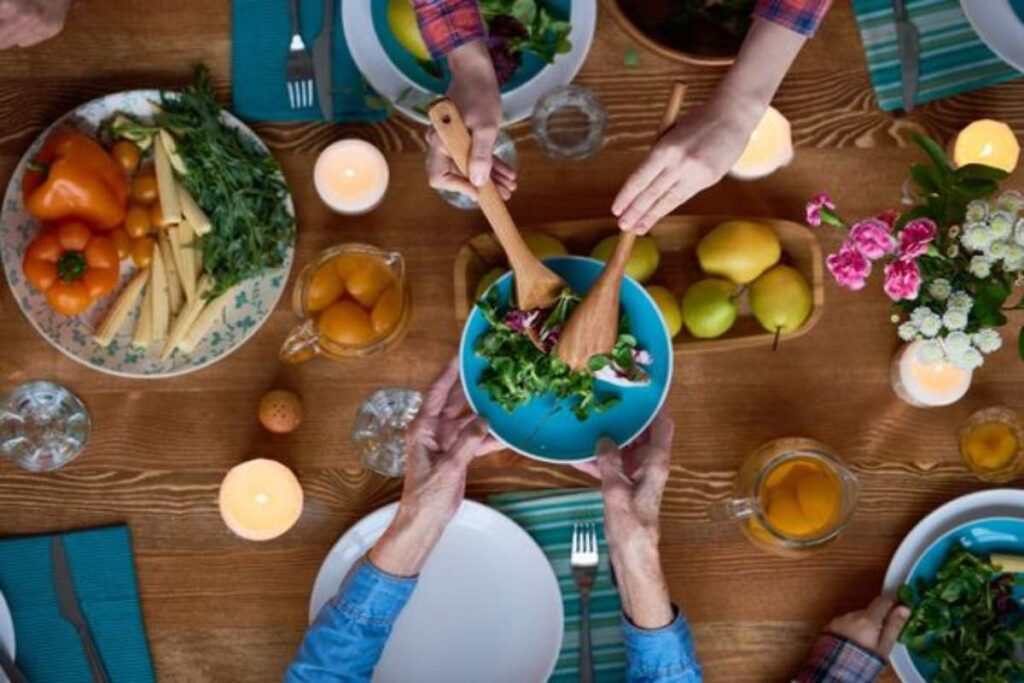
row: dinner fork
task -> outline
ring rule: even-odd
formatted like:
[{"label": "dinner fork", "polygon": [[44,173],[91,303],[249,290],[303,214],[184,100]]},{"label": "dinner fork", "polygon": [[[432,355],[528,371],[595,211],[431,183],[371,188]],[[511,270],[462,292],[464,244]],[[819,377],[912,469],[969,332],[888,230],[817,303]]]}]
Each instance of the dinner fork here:
[{"label": "dinner fork", "polygon": [[593,666],[591,648],[590,607],[590,592],[595,582],[598,570],[599,557],[596,527],[593,522],[578,522],[573,525],[570,562],[574,579],[580,594],[579,655],[578,667],[579,671],[579,682],[584,683],[593,683]]},{"label": "dinner fork", "polygon": [[287,85],[290,108],[295,109],[312,107],[314,103],[314,73],[312,56],[301,36],[299,20],[298,0],[290,0],[291,27],[292,35],[288,54],[286,60],[286,67]]}]

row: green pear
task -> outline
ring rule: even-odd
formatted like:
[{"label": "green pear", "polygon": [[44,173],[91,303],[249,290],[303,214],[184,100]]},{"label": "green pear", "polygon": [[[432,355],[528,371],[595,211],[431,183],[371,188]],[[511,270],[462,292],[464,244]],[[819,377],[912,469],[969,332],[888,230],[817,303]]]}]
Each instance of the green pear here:
[{"label": "green pear", "polygon": [[773,229],[766,225],[749,221],[735,220],[720,224],[703,237],[698,244],[696,251],[701,268],[708,274],[722,276],[738,284],[747,284],[755,279],[769,268],[777,263],[781,255],[781,245]]},{"label": "green pear", "polygon": [[[660,262],[660,254],[657,244],[652,237],[638,237],[635,242],[626,267],[626,274],[640,283],[644,283],[653,276]],[[615,249],[619,239],[619,235],[613,235],[602,240],[597,244],[591,253],[591,257],[607,263]]]},{"label": "green pear", "polygon": [[787,333],[800,329],[810,314],[813,306],[811,290],[804,276],[794,268],[784,265],[777,265],[766,272],[751,284],[749,292],[751,311],[762,326],[771,333]]},{"label": "green pear", "polygon": [[694,283],[685,293],[682,300],[682,314],[684,323],[692,336],[699,338],[712,338],[719,337],[730,329],[736,320],[738,310],[734,295],[737,288],[734,283],[718,278],[707,278]]}]

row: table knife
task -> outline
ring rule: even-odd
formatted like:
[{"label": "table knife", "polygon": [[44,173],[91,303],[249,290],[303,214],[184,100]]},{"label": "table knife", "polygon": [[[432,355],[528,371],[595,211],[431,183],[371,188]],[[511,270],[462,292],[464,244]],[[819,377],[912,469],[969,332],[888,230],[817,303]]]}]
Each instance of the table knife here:
[{"label": "table knife", "polygon": [[334,114],[333,97],[332,68],[333,28],[334,18],[334,4],[340,0],[323,0],[323,26],[313,45],[313,56],[314,76],[320,108],[325,120],[329,122],[333,121]]},{"label": "table knife", "polygon": [[904,0],[892,0],[895,22],[898,51],[901,69],[902,95],[904,111],[909,112],[914,108],[918,88],[919,70],[919,36],[917,28],[911,21],[907,12]]},{"label": "table knife", "polygon": [[51,541],[51,561],[54,585],[60,614],[67,621],[74,626],[82,643],[91,672],[95,683],[110,683],[96,644],[80,607],[65,549],[61,535],[54,535]]},{"label": "table knife", "polygon": [[11,683],[28,683],[28,681],[16,666],[10,656],[0,643],[0,669]]}]

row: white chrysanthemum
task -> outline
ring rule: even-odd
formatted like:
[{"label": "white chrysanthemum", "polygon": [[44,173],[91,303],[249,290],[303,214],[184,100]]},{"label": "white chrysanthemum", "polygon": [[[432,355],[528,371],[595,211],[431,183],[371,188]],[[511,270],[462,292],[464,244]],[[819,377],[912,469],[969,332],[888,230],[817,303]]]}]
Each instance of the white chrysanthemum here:
[{"label": "white chrysanthemum", "polygon": [[973,306],[973,299],[967,292],[961,291],[957,291],[950,295],[947,304],[947,310],[959,310],[966,313],[970,311]]},{"label": "white chrysanthemum", "polygon": [[1016,244],[1010,243],[1007,248],[1007,252],[1003,260],[1003,266],[1005,270],[1012,272],[1024,270],[1024,248]]},{"label": "white chrysanthemum", "polygon": [[967,334],[961,331],[954,331],[947,335],[943,340],[943,345],[947,354],[951,356],[963,354],[967,349],[971,348],[971,339]]},{"label": "white chrysanthemum", "polygon": [[988,278],[991,274],[991,268],[993,264],[993,261],[987,257],[978,255],[972,257],[969,267],[971,274],[980,279]]},{"label": "white chrysanthemum", "polygon": [[954,354],[949,354],[950,361],[955,365],[965,370],[973,370],[983,365],[984,359],[981,353],[973,347],[970,347],[962,353]]},{"label": "white chrysanthemum", "polygon": [[972,223],[985,221],[988,216],[989,210],[988,203],[982,200],[975,200],[968,203],[965,213],[965,222]]},{"label": "white chrysanthemum", "polygon": [[917,352],[917,357],[921,362],[928,363],[933,363],[941,361],[945,358],[945,354],[941,345],[936,341],[926,341],[919,346]]},{"label": "white chrysanthemum", "polygon": [[1016,215],[1005,211],[996,211],[991,214],[988,223],[989,229],[989,233],[994,240],[1005,240],[1011,236],[1016,219]]},{"label": "white chrysanthemum", "polygon": [[942,322],[941,317],[929,308],[924,306],[921,306],[914,309],[911,314],[910,321],[924,337],[931,338],[937,335],[941,331]]},{"label": "white chrysanthemum", "polygon": [[1003,259],[1006,255],[1009,243],[1005,241],[992,241],[984,251],[986,255],[992,259],[997,260]]},{"label": "white chrysanthemum", "polygon": [[961,244],[968,250],[977,252],[984,251],[992,241],[989,231],[984,224],[970,224],[965,227],[960,239]]},{"label": "white chrysanthemum", "polygon": [[901,339],[908,342],[915,340],[918,336],[918,329],[912,322],[905,322],[898,327],[898,334]]},{"label": "white chrysanthemum", "polygon": [[953,331],[962,330],[967,327],[968,319],[967,313],[957,310],[946,311],[942,319],[943,324],[947,329]]},{"label": "white chrysanthemum", "polygon": [[995,205],[998,209],[1012,213],[1016,213],[1024,208],[1024,194],[1015,190],[1007,190],[1000,195],[997,199]]},{"label": "white chrysanthemum", "polygon": [[998,331],[994,328],[985,328],[974,334],[972,339],[974,344],[982,353],[989,354],[999,350],[1002,345],[1002,338]]},{"label": "white chrysanthemum", "polygon": [[1019,218],[1015,225],[1014,234],[1014,241],[1019,245],[1024,246],[1024,218]]},{"label": "white chrysanthemum", "polygon": [[951,295],[951,284],[947,279],[941,278],[937,278],[928,284],[928,294],[937,300],[944,301]]}]

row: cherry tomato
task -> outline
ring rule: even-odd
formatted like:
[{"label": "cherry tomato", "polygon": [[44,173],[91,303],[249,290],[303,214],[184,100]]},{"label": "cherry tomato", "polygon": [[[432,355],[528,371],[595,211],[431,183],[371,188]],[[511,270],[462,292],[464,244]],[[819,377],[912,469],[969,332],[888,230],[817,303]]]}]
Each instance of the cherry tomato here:
[{"label": "cherry tomato", "polygon": [[153,227],[161,229],[168,227],[168,222],[164,216],[160,202],[158,201],[151,206],[150,213],[150,220]]},{"label": "cherry tomato", "polygon": [[130,255],[131,239],[127,232],[123,228],[119,228],[110,233],[110,237],[114,242],[120,260],[123,260]]},{"label": "cherry tomato", "polygon": [[58,225],[55,229],[55,236],[65,251],[82,251],[93,238],[93,232],[83,223],[76,221],[68,221]]},{"label": "cherry tomato", "polygon": [[151,171],[137,174],[132,180],[131,189],[131,195],[133,199],[142,204],[148,205],[157,199],[158,193],[158,188],[155,176]]},{"label": "cherry tomato", "polygon": [[51,308],[64,315],[73,316],[80,314],[90,307],[94,299],[89,293],[89,289],[82,279],[68,282],[58,279],[46,292],[47,301]]},{"label": "cherry tomato", "polygon": [[127,140],[120,140],[113,144],[111,151],[112,155],[122,168],[126,174],[132,174],[137,168],[139,164],[141,156],[140,150],[134,142]]},{"label": "cherry tomato", "polygon": [[152,225],[151,221],[150,210],[140,205],[131,205],[127,210],[125,217],[124,228],[129,237],[137,239],[146,236],[151,231]]},{"label": "cherry tomato", "polygon": [[149,268],[152,263],[154,251],[156,243],[152,238],[146,237],[133,240],[130,253],[133,263],[139,268],[144,269]]}]

